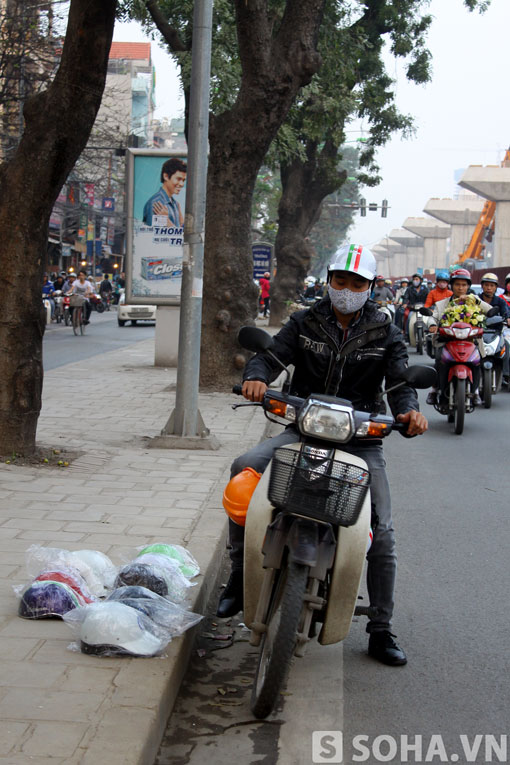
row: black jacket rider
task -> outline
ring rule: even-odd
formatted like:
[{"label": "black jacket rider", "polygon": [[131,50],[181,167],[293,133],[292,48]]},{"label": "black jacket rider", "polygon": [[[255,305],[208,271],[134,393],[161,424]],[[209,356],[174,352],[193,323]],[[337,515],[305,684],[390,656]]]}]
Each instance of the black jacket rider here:
[{"label": "black jacket rider", "polygon": [[402,298],[403,303],[413,307],[418,303],[424,304],[429,291],[423,284],[418,288],[414,287],[414,285],[410,285],[406,290]]},{"label": "black jacket rider", "polygon": [[[376,394],[381,389],[384,377],[388,388],[400,381],[402,370],[408,366],[408,355],[401,332],[377,306],[373,301],[368,300],[358,317],[345,332],[337,322],[328,295],[309,309],[296,312],[274,338],[273,352],[286,365],[293,364],[295,368],[291,389],[292,394],[304,398],[313,393],[330,395],[348,399],[356,409],[370,412],[374,410]],[[259,353],[247,363],[243,380],[259,380],[267,384],[278,377],[281,370],[268,354]],[[418,399],[414,388],[406,384],[387,396],[394,417],[411,409],[419,410]]]}]

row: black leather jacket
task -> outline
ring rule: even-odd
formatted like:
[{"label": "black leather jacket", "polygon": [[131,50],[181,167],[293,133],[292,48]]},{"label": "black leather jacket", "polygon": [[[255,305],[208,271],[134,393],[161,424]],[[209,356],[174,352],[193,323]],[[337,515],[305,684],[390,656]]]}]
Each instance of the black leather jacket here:
[{"label": "black leather jacket", "polygon": [[[374,409],[376,395],[385,379],[387,388],[401,380],[401,371],[408,366],[408,356],[406,346],[401,332],[377,306],[373,301],[369,300],[362,310],[360,317],[346,333],[338,326],[329,297],[326,296],[309,309],[295,312],[274,338],[273,352],[286,365],[292,364],[296,367],[292,379],[291,394],[306,397],[313,393],[320,393],[348,399],[356,409],[370,412]],[[245,366],[243,380],[259,380],[269,384],[282,371],[267,353],[258,353]],[[387,396],[394,417],[410,410],[419,410],[418,399],[414,388],[406,384]]]},{"label": "black leather jacket", "polygon": [[403,296],[402,301],[403,303],[413,307],[418,303],[422,303],[424,304],[429,291],[426,287],[422,285],[418,288],[414,287],[414,285],[410,285],[406,290]]}]

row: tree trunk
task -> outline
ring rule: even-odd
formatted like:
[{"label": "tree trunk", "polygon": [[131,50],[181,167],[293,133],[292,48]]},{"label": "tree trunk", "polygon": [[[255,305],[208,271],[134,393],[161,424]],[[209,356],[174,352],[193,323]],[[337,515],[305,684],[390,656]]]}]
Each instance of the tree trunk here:
[{"label": "tree trunk", "polygon": [[257,310],[250,242],[251,201],[257,173],[272,141],[285,118],[300,88],[308,83],[321,64],[317,50],[317,40],[324,0],[288,0],[278,31],[274,29],[265,0],[236,0],[236,12],[239,49],[243,72],[238,98],[231,110],[211,119],[207,203],[201,362],[201,385],[210,389],[225,390],[238,380],[247,356],[237,341],[238,330],[243,324],[252,323]]},{"label": "tree trunk", "polygon": [[313,226],[319,220],[323,199],[344,183],[346,172],[337,170],[338,146],[331,141],[327,141],[319,152],[316,142],[309,142],[306,148],[307,157],[306,161],[296,158],[289,164],[281,164],[282,195],[278,210],[278,230],[275,242],[275,254],[277,266],[277,274],[271,286],[270,326],[279,326],[287,314],[287,302],[296,299],[296,292],[302,290],[304,280],[308,272],[313,249],[308,237]]},{"label": "tree trunk", "polygon": [[37,422],[40,411],[43,374],[42,365],[42,344],[44,321],[41,300],[41,289],[50,213],[57,196],[76,160],[86,144],[100,104],[105,81],[115,16],[116,0],[72,0],[61,63],[53,81],[47,90],[27,100],[24,107],[25,131],[14,156],[0,167],[0,229],[2,233],[0,283],[2,306],[0,314],[0,454],[20,453],[29,454],[34,451]]}]

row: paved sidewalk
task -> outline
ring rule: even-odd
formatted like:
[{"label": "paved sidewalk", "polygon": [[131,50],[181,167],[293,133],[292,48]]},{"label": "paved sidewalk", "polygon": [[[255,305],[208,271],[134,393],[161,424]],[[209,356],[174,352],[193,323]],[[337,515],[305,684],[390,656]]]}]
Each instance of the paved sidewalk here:
[{"label": "paved sidewalk", "polygon": [[173,408],[176,371],[153,367],[154,343],[149,339],[112,353],[46,372],[37,444],[81,452],[80,456],[67,468],[0,465],[0,763],[50,763],[127,765],[153,762],[186,665],[193,638],[190,633],[171,642],[166,659],[102,659],[66,650],[73,638],[68,626],[57,620],[26,621],[17,616],[18,603],[11,586],[27,581],[24,551],[34,543],[68,549],[96,549],[108,554],[116,565],[130,559],[136,546],[157,541],[178,543],[187,546],[200,563],[202,573],[191,593],[193,610],[201,612],[216,582],[217,567],[225,546],[226,518],[220,501],[232,457],[261,440],[266,421],[259,410],[249,407],[231,411],[232,395],[212,394],[200,396],[200,407],[205,423],[222,444],[218,452],[148,449],[149,438],[159,434]]}]

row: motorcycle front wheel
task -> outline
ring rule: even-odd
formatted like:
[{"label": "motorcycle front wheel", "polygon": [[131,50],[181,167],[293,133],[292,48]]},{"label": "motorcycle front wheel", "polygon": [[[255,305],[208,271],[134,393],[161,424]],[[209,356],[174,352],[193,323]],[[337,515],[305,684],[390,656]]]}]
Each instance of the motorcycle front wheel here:
[{"label": "motorcycle front wheel", "polygon": [[492,369],[485,369],[484,367],[483,372],[482,389],[483,396],[484,408],[489,409],[492,403]]},{"label": "motorcycle front wheel", "polygon": [[423,355],[423,344],[424,346],[423,337],[423,331],[422,327],[418,327],[416,330],[416,350],[417,354],[422,355]]},{"label": "motorcycle front wheel", "polygon": [[466,391],[466,379],[456,379],[455,404],[454,432],[459,435],[462,434],[464,426]]},{"label": "motorcycle front wheel", "polygon": [[263,719],[269,715],[274,706],[287,675],[297,642],[297,634],[302,613],[309,571],[308,566],[290,562],[280,573],[276,583],[267,621],[267,629],[262,638],[259,658],[251,698],[251,710],[256,718]]}]

